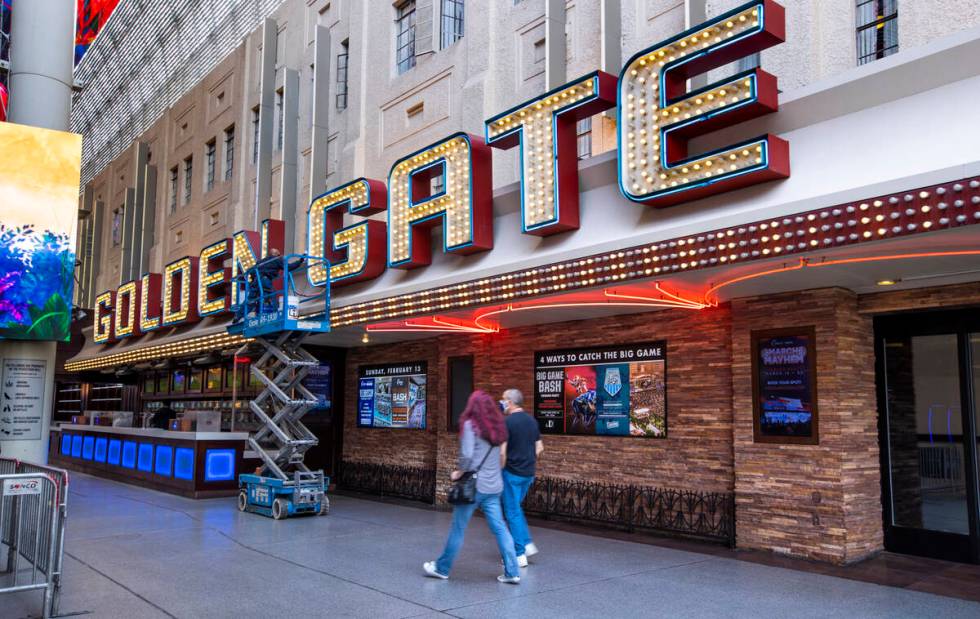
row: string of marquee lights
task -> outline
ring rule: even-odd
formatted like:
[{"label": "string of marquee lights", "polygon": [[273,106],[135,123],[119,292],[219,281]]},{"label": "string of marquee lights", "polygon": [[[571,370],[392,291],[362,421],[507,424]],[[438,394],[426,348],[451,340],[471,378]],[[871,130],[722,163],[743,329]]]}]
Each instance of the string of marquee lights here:
[{"label": "string of marquee lights", "polygon": [[65,369],[69,372],[76,372],[94,370],[121,365],[150,361],[156,361],[173,357],[190,355],[208,351],[226,348],[239,347],[252,340],[236,335],[221,332],[213,334],[180,341],[134,349],[123,352],[102,355],[85,360],[66,362]]},{"label": "string of marquee lights", "polygon": [[852,246],[864,242],[909,236],[919,233],[980,223],[980,176],[968,179],[900,192],[669,240],[613,251],[443,287],[335,308],[331,309],[331,324],[335,327],[363,324],[511,301],[684,272],[824,249]]},{"label": "string of marquee lights", "polygon": [[[980,176],[803,212],[604,253],[447,286],[330,309],[332,328],[384,322],[494,304],[507,304],[529,299],[650,278],[782,256],[793,256],[823,249],[846,247],[876,240],[906,237],[924,232],[961,227],[980,223]],[[243,344],[242,337],[220,334],[66,363],[66,371],[90,370],[180,354],[191,354],[218,347],[209,337],[229,337],[227,346]]]}]

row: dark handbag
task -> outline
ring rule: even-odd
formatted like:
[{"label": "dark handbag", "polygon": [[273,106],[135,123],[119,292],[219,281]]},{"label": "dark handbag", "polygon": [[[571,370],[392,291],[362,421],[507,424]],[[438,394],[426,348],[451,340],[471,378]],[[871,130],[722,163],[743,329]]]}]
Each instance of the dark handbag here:
[{"label": "dark handbag", "polygon": [[447,495],[447,502],[453,505],[464,505],[474,503],[477,491],[475,474],[479,471],[492,451],[493,447],[492,444],[487,453],[481,461],[476,470],[464,472],[460,478],[452,483]]}]

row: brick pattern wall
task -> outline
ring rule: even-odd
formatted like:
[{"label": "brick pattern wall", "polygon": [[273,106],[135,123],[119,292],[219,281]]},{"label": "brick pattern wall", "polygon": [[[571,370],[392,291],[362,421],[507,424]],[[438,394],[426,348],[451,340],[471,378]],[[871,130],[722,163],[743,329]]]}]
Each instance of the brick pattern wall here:
[{"label": "brick pattern wall", "polygon": [[[737,542],[740,547],[763,549],[837,563],[857,561],[882,548],[876,401],[874,387],[873,332],[870,318],[860,315],[855,294],[837,288],[814,291],[733,301],[732,354],[735,422],[734,430]],[[751,361],[751,332],[755,330],[810,325],[815,326],[820,443],[816,445],[786,445],[754,442]]]},{"label": "brick pattern wall", "polygon": [[444,496],[448,475],[457,461],[457,433],[448,429],[446,381],[448,356],[473,354],[474,360],[474,386],[497,397],[505,388],[516,387],[524,393],[529,410],[533,404],[533,352],[562,347],[584,347],[659,340],[667,341],[668,438],[664,439],[570,436],[545,436],[546,450],[539,463],[539,474],[563,478],[714,491],[733,490],[731,431],[730,310],[723,307],[704,311],[659,311],[595,320],[539,325],[508,330],[494,335],[446,336],[389,346],[371,346],[354,349],[348,357],[348,393],[356,393],[357,365],[421,359],[429,360],[428,431],[357,429],[356,424],[356,397],[347,398],[345,421],[345,460],[437,465],[438,496]]}]

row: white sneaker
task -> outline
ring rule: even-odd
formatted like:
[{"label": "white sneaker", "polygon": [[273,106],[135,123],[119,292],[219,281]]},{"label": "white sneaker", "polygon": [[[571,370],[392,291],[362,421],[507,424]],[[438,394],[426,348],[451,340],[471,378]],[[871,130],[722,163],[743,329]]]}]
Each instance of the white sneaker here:
[{"label": "white sneaker", "polygon": [[520,584],[520,577],[516,576],[512,577],[509,577],[504,574],[502,574],[497,577],[498,582],[506,584]]},{"label": "white sneaker", "polygon": [[535,544],[533,543],[528,543],[525,547],[525,555],[523,556],[530,557],[535,555],[539,552]]},{"label": "white sneaker", "polygon": [[446,580],[450,576],[439,573],[436,568],[436,563],[433,561],[423,563],[423,568],[427,576],[431,577]]},{"label": "white sneaker", "polygon": [[520,555],[516,557],[518,566],[523,568],[528,566],[528,560],[526,555]]}]

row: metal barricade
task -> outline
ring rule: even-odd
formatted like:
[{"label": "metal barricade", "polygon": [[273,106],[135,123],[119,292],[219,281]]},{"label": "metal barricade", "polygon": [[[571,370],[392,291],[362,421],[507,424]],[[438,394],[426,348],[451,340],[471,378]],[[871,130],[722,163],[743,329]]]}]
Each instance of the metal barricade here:
[{"label": "metal barricade", "polygon": [[43,617],[48,618],[57,612],[61,582],[68,487],[68,474],[64,470],[8,459],[0,458],[0,595],[38,590],[43,591]]}]

